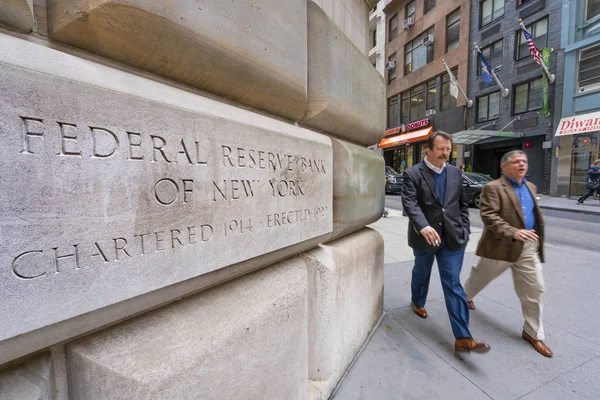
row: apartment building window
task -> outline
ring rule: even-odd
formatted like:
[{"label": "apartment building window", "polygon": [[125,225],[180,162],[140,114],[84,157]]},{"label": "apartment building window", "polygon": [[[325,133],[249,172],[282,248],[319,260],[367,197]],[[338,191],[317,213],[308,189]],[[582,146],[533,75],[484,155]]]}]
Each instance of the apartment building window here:
[{"label": "apartment building window", "polygon": [[422,119],[426,117],[425,112],[429,109],[435,109],[436,97],[436,79],[433,79],[428,82],[406,91],[401,96],[401,123],[405,124]]},{"label": "apartment building window", "polygon": [[[396,78],[396,67],[394,64],[394,68],[386,68],[388,71],[388,84],[390,84],[394,82]],[[396,53],[395,53],[388,57],[388,63],[394,62],[393,63],[395,64],[396,60]]]},{"label": "apartment building window", "polygon": [[586,6],[585,10],[586,14],[585,16],[585,20],[588,21],[594,18],[599,15],[600,15],[600,0],[587,0],[586,2]]},{"label": "apartment building window", "polygon": [[[453,97],[450,93],[450,77],[446,72],[442,77],[442,86],[441,107],[442,111],[457,107],[457,99]],[[454,76],[458,79],[458,69],[454,67],[451,71]]]},{"label": "apartment building window", "polygon": [[415,1],[412,1],[406,5],[405,14],[405,18],[414,17],[415,17],[416,9],[416,5]]},{"label": "apartment building window", "polygon": [[523,6],[522,5],[532,1],[533,0],[517,0],[517,7]]},{"label": "apartment building window", "polygon": [[426,14],[434,9],[436,5],[436,0],[425,0],[424,5],[424,14]]},{"label": "apartment building window", "polygon": [[409,73],[417,70],[428,63],[433,61],[434,49],[433,42],[426,45],[423,42],[427,35],[432,40],[434,31],[432,27],[409,43],[405,47],[405,76]]},{"label": "apartment building window", "polygon": [[373,47],[377,46],[377,28],[376,28],[371,31],[371,47]]},{"label": "apartment building window", "polygon": [[397,38],[398,30],[398,16],[397,14],[391,18],[389,22],[389,40],[387,40],[391,42]]},{"label": "apartment building window", "polygon": [[581,92],[598,89],[600,88],[600,44],[580,51],[579,55],[578,78],[578,92]]},{"label": "apartment building window", "polygon": [[[547,47],[548,35],[548,19],[547,17],[526,26],[526,28],[532,36],[533,39],[536,45],[540,50]],[[528,44],[521,30],[519,30],[516,35],[519,41],[516,47],[516,60],[520,60],[530,56]]]},{"label": "apartment building window", "polygon": [[[481,49],[484,56],[492,68],[496,69],[502,66],[503,39],[501,39]],[[481,59],[479,56],[477,72],[477,76],[481,76],[481,70],[482,64]]]},{"label": "apartment building window", "polygon": [[483,27],[498,19],[504,15],[505,0],[481,0],[480,3],[480,26]]},{"label": "apartment building window", "polygon": [[394,127],[400,125],[399,113],[398,104],[398,95],[396,95],[391,98],[388,99],[388,127]]},{"label": "apartment building window", "polygon": [[500,104],[500,93],[499,91],[477,98],[477,122],[483,122],[493,120],[499,118]]},{"label": "apartment building window", "polygon": [[541,109],[543,104],[543,100],[542,77],[515,86],[514,93],[514,114],[518,114]]},{"label": "apartment building window", "polygon": [[459,47],[460,25],[460,8],[459,8],[447,16],[446,27],[446,34],[447,52],[448,52]]}]

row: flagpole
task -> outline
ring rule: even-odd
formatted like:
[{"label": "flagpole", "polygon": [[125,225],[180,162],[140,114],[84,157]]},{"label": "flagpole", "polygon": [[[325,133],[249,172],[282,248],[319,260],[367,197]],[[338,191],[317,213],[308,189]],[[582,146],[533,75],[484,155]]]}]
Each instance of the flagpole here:
[{"label": "flagpole", "polygon": [[467,107],[470,108],[473,106],[473,101],[469,99],[458,81],[451,72],[450,69],[444,59],[443,62],[443,63],[447,71],[450,75],[452,75],[453,80],[455,81],[458,87],[465,98],[467,103]]},{"label": "flagpole", "polygon": [[[494,68],[490,68],[490,73],[494,79],[497,85],[500,87],[501,91],[503,97],[508,97],[509,95],[509,89],[505,88],[500,81],[493,69]],[[474,43],[474,45],[477,51],[482,53],[481,50],[477,44],[478,43]]]},{"label": "flagpole", "polygon": [[[544,60],[539,60],[541,61],[540,65],[542,69],[546,75],[550,84],[553,84],[555,81],[555,75],[550,73],[550,72],[547,67],[543,61]],[[526,30],[525,26],[522,19],[519,19],[519,21],[520,25],[523,30]]]}]

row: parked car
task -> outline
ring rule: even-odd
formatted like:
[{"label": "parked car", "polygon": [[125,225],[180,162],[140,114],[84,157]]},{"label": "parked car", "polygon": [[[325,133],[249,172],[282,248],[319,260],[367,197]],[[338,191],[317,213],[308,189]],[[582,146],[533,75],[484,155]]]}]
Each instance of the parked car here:
[{"label": "parked car", "polygon": [[403,179],[403,175],[395,171],[392,167],[386,165],[385,172],[386,181],[385,188],[385,193],[400,193],[402,187]]},{"label": "parked car", "polygon": [[466,189],[467,195],[471,204],[478,208],[480,207],[480,198],[481,192],[484,186],[489,182],[493,180],[489,175],[485,175],[480,173],[468,172],[463,172],[463,185]]}]

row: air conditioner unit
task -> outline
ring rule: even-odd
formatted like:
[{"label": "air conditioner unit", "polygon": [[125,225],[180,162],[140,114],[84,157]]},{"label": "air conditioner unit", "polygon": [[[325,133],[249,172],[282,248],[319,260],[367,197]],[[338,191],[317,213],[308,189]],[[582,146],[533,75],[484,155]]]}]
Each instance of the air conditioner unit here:
[{"label": "air conditioner unit", "polygon": [[390,62],[386,62],[385,66],[385,70],[388,71],[395,69],[395,61],[388,61]]},{"label": "air conditioner unit", "polygon": [[433,45],[434,41],[434,35],[426,35],[423,39],[423,45],[426,46]]},{"label": "air conditioner unit", "polygon": [[414,17],[409,17],[404,20],[404,25],[403,25],[405,30],[407,30],[414,25],[415,22]]},{"label": "air conditioner unit", "polygon": [[425,116],[428,117],[432,116],[436,114],[436,110],[434,109],[428,109],[427,111],[426,109]]}]

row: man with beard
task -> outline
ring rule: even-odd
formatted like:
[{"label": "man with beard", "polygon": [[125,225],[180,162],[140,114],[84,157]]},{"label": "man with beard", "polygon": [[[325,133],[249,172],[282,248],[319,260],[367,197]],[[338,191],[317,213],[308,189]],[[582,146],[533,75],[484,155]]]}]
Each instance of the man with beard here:
[{"label": "man with beard", "polygon": [[427,140],[427,154],[423,161],[405,171],[402,192],[403,209],[409,218],[408,243],[413,249],[415,258],[411,284],[412,300],[411,305],[415,313],[422,318],[427,318],[425,307],[433,261],[437,260],[447,310],[455,339],[455,351],[484,353],[490,350],[489,344],[474,341],[468,328],[469,314],[467,299],[459,278],[466,246],[470,233],[468,203],[467,198],[462,182],[462,174],[460,169],[446,163],[452,151],[452,137],[444,132],[436,132]]},{"label": "man with beard", "polygon": [[476,254],[481,257],[477,265],[473,267],[465,286],[470,309],[475,310],[473,298],[489,283],[510,267],[512,270],[515,290],[520,300],[525,321],[521,337],[533,346],[536,351],[549,358],[554,354],[544,343],[544,330],[542,322],[544,283],[542,272],[544,232],[544,222],[536,200],[536,186],[526,180],[525,176],[528,170],[528,160],[524,151],[516,150],[507,153],[501,158],[502,177],[484,186],[481,195],[480,213],[485,229],[478,245]]}]

